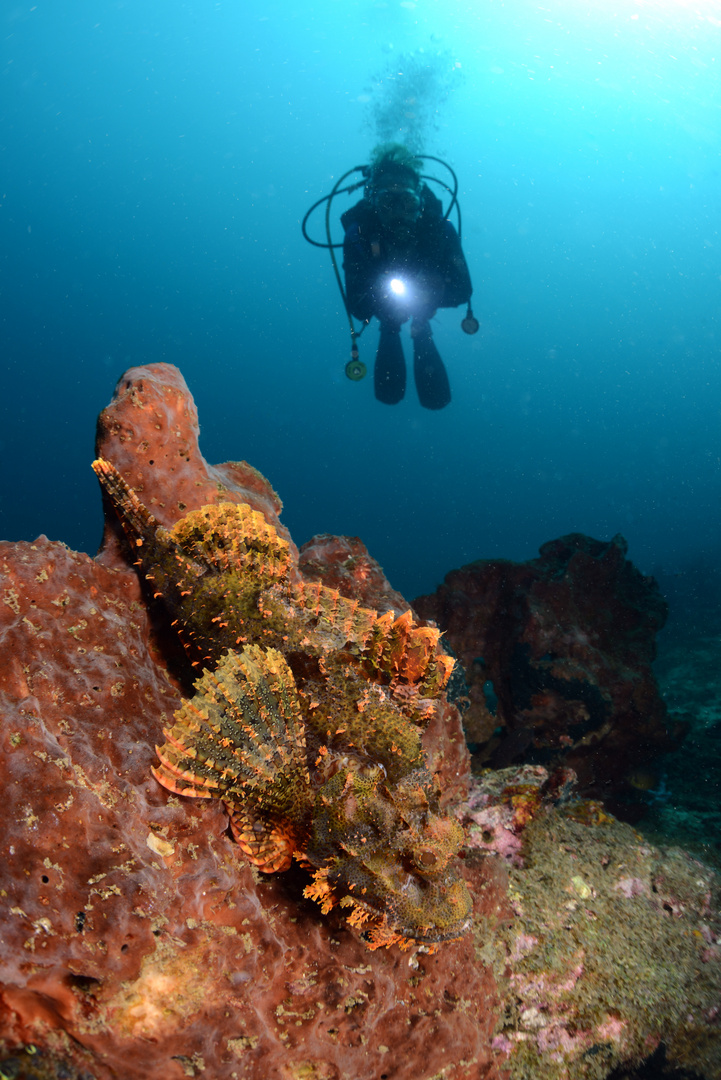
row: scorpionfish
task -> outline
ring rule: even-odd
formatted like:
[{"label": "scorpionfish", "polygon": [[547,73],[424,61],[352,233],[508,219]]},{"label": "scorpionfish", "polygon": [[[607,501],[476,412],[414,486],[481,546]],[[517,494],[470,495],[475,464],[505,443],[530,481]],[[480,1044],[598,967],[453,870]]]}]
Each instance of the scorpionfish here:
[{"label": "scorpionfish", "polygon": [[455,859],[464,839],[460,824],[440,811],[438,782],[427,767],[420,737],[455,663],[440,647],[438,629],[416,625],[411,613],[380,615],[318,582],[304,581],[293,563],[289,544],[265,518],[246,504],[222,502],[190,512],[169,529],[161,526],[110,462],[99,459],[92,466],[119,517],[140,574],[152,596],[164,607],[192,664],[202,671],[193,696],[176,712],[152,773],[167,790],[185,796],[223,800],[234,837],[250,863],[265,873],[287,870],[295,858],[313,874],[304,894],[320,904],[324,914],[336,906],[370,947],[438,942],[459,937],[470,925],[471,899]]}]

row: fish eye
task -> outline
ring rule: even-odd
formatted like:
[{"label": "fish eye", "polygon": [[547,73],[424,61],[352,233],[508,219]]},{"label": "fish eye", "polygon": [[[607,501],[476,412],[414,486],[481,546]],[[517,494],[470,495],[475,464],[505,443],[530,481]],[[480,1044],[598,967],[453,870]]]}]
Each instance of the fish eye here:
[{"label": "fish eye", "polygon": [[419,866],[424,869],[431,869],[437,862],[437,856],[431,849],[423,849],[416,854],[416,861]]}]

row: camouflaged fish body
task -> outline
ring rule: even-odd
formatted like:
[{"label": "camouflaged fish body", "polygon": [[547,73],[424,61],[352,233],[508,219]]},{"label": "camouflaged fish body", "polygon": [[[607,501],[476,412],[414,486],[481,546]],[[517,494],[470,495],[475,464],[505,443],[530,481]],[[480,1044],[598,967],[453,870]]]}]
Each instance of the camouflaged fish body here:
[{"label": "camouflaged fish body", "polygon": [[294,572],[288,544],[264,518],[245,504],[222,503],[189,513],[169,530],[159,525],[111,464],[97,460],[93,467],[117,510],[140,572],[155,598],[164,605],[192,663],[204,670],[192,699],[186,701],[167,730],[154,775],[168,789],[184,796],[221,798],[229,812],[233,834],[250,861],[265,873],[286,869],[295,856],[314,873],[306,892],[327,911],[338,904],[352,925],[362,930],[370,946],[439,941],[464,932],[471,901],[454,859],[464,838],[459,824],[439,813],[437,783],[427,770],[420,737],[452,669],[453,661],[440,650],[436,629],[416,626],[411,614],[381,616],[317,582],[305,582]]}]

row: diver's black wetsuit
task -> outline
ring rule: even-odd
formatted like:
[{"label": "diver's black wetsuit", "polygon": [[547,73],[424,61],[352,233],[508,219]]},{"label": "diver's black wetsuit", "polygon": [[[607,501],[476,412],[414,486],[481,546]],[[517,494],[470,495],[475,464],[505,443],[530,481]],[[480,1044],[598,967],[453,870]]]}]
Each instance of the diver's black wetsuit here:
[{"label": "diver's black wetsuit", "polygon": [[[405,364],[399,333],[402,323],[413,317],[414,363],[415,380],[421,404],[430,409],[441,409],[450,402],[450,388],[444,366],[433,341],[429,320],[438,307],[453,307],[469,302],[472,292],[471,279],[458,235],[449,221],[444,218],[440,201],[424,183],[421,190],[421,212],[416,222],[406,231],[385,230],[369,200],[363,199],[341,217],[344,232],[344,267],[348,307],[356,318],[367,321],[374,316],[381,322],[381,336],[374,374],[375,395],[383,403],[395,404],[404,396],[406,379]],[[390,286],[391,278],[400,278],[407,291],[401,296],[395,295]]]},{"label": "diver's black wetsuit", "polygon": [[[455,307],[470,300],[472,289],[470,276],[458,235],[449,221],[443,217],[441,202],[424,183],[422,190],[422,210],[406,242],[385,233],[370,203],[365,198],[343,214],[341,220],[345,233],[343,249],[347,299],[352,315],[365,321],[375,315],[380,321],[400,324],[409,318],[428,319],[438,307]],[[395,298],[387,298],[388,279],[396,275],[407,282],[410,294],[406,305],[399,305]]]}]

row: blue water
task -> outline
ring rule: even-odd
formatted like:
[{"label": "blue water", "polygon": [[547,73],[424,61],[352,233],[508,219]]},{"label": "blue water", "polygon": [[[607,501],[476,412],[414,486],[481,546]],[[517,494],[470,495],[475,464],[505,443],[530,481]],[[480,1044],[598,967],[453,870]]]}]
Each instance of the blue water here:
[{"label": "blue water", "polygon": [[[3,4],[0,203],[2,312],[0,536],[14,540],[45,534],[92,554],[101,536],[100,500],[91,468],[95,419],[127,366],[163,360],[180,366],[200,408],[202,452],[212,462],[243,457],[266,474],[285,502],[284,519],[299,544],[318,531],[361,535],[396,587],[410,597],[433,589],[448,570],[479,557],[531,558],[544,541],[575,530],[603,539],[624,533],[632,560],[646,572],[681,573],[690,565],[718,566],[721,535],[719,305],[721,298],[720,89],[721,3],[547,0],[543,4],[478,0],[270,2],[254,6],[241,0],[42,0]],[[392,110],[417,71],[414,117],[397,120],[457,170],[479,335],[467,338],[458,328],[464,309],[439,313],[434,334],[450,373],[454,402],[440,414],[421,410],[411,384],[404,402],[390,409],[373,400],[372,379],[347,381],[348,330],[327,254],[304,243],[299,225],[306,210],[344,171],[367,160],[377,137],[379,109]],[[371,366],[376,341],[373,328],[362,338],[361,357]]]}]

